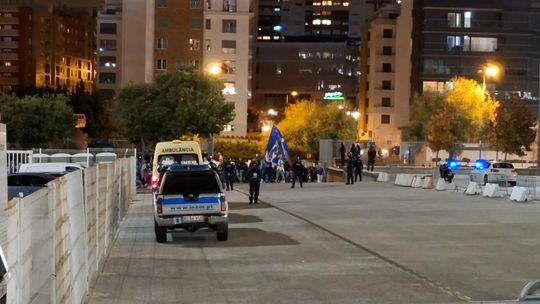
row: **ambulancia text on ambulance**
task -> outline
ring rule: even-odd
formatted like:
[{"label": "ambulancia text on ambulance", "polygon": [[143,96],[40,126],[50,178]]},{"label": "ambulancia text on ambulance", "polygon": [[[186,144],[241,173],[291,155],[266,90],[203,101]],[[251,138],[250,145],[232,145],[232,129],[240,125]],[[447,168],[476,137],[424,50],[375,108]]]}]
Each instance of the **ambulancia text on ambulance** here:
[{"label": "ambulancia text on ambulance", "polygon": [[155,190],[159,187],[160,179],[160,169],[174,164],[181,165],[197,165],[203,163],[202,154],[199,144],[195,141],[191,141],[173,140],[174,141],[160,142],[156,144],[153,161],[152,172],[152,189]]}]

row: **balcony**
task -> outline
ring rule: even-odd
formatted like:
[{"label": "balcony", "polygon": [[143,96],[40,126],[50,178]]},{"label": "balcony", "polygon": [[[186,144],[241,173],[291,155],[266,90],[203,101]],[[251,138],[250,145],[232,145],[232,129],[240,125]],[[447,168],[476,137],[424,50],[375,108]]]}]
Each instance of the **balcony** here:
[{"label": "balcony", "polygon": [[374,106],[371,109],[371,113],[376,114],[394,114],[394,107],[393,107]]},{"label": "balcony", "polygon": [[0,36],[10,36],[14,37],[19,36],[19,32],[18,29],[4,29],[0,30]]},{"label": "balcony", "polygon": [[0,53],[0,60],[18,60],[18,53]]},{"label": "balcony", "polygon": [[18,78],[14,77],[0,77],[0,86],[7,85],[18,85]]},{"label": "balcony", "polygon": [[18,41],[0,41],[0,48],[18,48],[19,44]]},{"label": "balcony", "polygon": [[0,17],[0,24],[19,24],[19,19],[16,17]]},{"label": "balcony", "polygon": [[16,66],[0,66],[0,73],[15,73],[19,72],[19,68]]}]

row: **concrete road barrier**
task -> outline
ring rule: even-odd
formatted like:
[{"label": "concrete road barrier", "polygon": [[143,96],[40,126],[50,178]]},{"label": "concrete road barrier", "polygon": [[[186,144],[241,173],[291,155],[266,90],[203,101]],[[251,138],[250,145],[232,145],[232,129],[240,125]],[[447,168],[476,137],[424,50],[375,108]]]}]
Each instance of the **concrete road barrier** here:
[{"label": "concrete road barrier", "polygon": [[422,176],[415,176],[414,183],[413,181],[412,187],[415,188],[421,188],[424,182],[424,179],[428,177]]},{"label": "concrete road barrier", "polygon": [[527,200],[528,198],[528,192],[527,188],[523,187],[516,186],[512,188],[512,192],[510,198],[510,200],[518,202],[522,202]]},{"label": "concrete road barrier", "polygon": [[447,183],[443,178],[439,178],[436,185],[435,189],[438,191],[452,190],[456,190],[457,188],[456,184],[454,182],[450,183]]},{"label": "concrete road barrier", "polygon": [[483,194],[481,194],[485,197],[489,197],[492,198],[496,197],[500,197],[499,192],[499,184],[487,183],[484,188],[483,190]]},{"label": "concrete road barrier", "polygon": [[433,184],[433,178],[430,176],[426,176],[423,181],[422,188],[425,189],[432,189],[434,187]]},{"label": "concrete road barrier", "polygon": [[377,181],[380,182],[388,182],[389,180],[389,174],[385,172],[380,172],[377,178]]},{"label": "concrete road barrier", "polygon": [[480,194],[482,193],[482,189],[480,185],[477,184],[479,183],[473,182],[469,182],[469,183],[465,192],[465,194],[470,195],[475,195]]}]

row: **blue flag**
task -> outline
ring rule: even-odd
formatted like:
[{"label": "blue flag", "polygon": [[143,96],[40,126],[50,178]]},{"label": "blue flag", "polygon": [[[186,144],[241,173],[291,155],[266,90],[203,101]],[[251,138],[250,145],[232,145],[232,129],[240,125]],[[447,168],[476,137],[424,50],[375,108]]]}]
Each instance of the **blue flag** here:
[{"label": "blue flag", "polygon": [[278,160],[281,159],[285,161],[288,157],[288,147],[286,143],[284,138],[278,128],[274,125],[271,132],[265,154],[265,160],[269,162],[277,163]]}]

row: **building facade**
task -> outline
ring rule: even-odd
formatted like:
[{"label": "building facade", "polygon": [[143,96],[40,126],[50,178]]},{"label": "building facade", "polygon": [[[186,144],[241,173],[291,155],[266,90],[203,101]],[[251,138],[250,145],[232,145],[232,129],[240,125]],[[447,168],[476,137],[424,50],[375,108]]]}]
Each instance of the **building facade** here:
[{"label": "building facade", "polygon": [[414,21],[413,26],[413,63],[419,69],[412,68],[412,91],[421,91],[439,89],[442,84],[454,76],[462,76],[483,82],[483,68],[489,64],[499,65],[501,72],[497,79],[487,79],[487,88],[501,99],[508,99],[515,93],[527,99],[538,100],[538,72],[540,52],[540,23],[536,21],[540,19],[540,1],[529,0],[521,1],[498,0],[487,3],[483,1],[414,1],[413,12]]},{"label": "building facade", "polygon": [[399,6],[395,4],[389,4],[379,8],[373,16],[364,32],[362,43],[361,76],[360,80],[359,111],[361,115],[359,121],[358,138],[375,142],[380,149],[390,149],[396,145],[400,145],[401,133],[396,123],[396,96],[395,92],[396,86],[396,20],[399,15]]},{"label": "building facade", "polygon": [[[340,96],[343,101],[348,101],[352,106],[356,106],[358,93],[360,36],[368,15],[373,12],[374,2],[362,0],[340,1],[304,1],[300,2],[260,0],[257,13],[258,19],[255,76],[255,102],[252,107],[258,110],[271,107],[278,108],[284,107],[287,101],[303,99],[323,102],[327,95]],[[290,92],[297,92],[298,96],[293,96]]]},{"label": "building facade", "polygon": [[74,91],[78,83],[84,83],[87,90],[92,91],[94,87],[95,71],[96,27],[94,8],[71,8],[61,7],[50,4],[41,3],[30,5],[15,4],[11,5],[3,5],[0,9],[0,76],[0,88],[4,91],[10,91],[32,86],[40,87],[44,86],[65,88],[70,91]]},{"label": "building facade", "polygon": [[222,135],[247,136],[247,122],[248,104],[251,99],[251,81],[253,37],[251,31],[253,27],[254,15],[252,11],[252,1],[218,0],[210,0],[205,2],[204,17],[203,54],[202,69],[211,73],[216,71],[216,66],[221,69],[218,76],[223,80],[225,86],[223,92],[227,101],[234,104],[236,116],[234,120],[225,127]]}]

